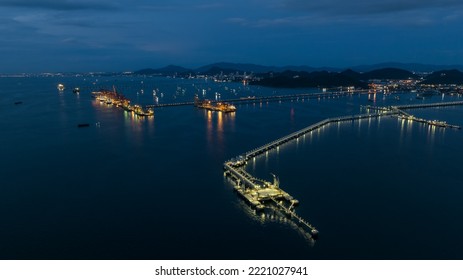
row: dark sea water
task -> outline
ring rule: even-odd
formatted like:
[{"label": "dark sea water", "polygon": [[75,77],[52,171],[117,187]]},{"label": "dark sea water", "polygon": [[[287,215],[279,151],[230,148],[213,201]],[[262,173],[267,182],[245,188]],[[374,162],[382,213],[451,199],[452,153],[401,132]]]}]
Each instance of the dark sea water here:
[{"label": "dark sea water", "polygon": [[[191,101],[196,93],[209,99],[239,97],[307,92],[316,90],[281,90],[199,80],[156,78],[101,77],[96,78],[73,77],[69,78],[0,78],[0,85],[0,255],[0,259],[463,259],[463,174],[463,131],[437,128],[388,117],[329,125],[257,158],[246,167],[251,174],[269,180],[272,173],[279,175],[281,187],[300,201],[297,212],[320,230],[320,238],[312,246],[297,229],[287,223],[256,217],[233,190],[233,186],[223,175],[222,163],[226,160],[325,118],[362,112],[360,105],[372,104],[365,95],[325,99],[238,105],[235,114],[208,112],[188,106],[156,109],[154,118],[140,119],[117,108],[103,104],[91,98],[90,91],[115,86],[134,102],[145,105],[154,103],[153,88],[161,103]],[[423,118],[444,120],[452,124],[463,125],[463,106],[433,109],[415,109],[408,112]],[[413,94],[402,93],[399,100],[378,94],[375,104],[386,105],[459,100],[463,98],[435,96],[428,100],[416,100]],[[55,87],[59,83],[66,84],[67,90],[60,94]],[[83,90],[77,95],[70,90],[77,85]],[[89,128],[77,128],[78,123],[90,123]]]}]

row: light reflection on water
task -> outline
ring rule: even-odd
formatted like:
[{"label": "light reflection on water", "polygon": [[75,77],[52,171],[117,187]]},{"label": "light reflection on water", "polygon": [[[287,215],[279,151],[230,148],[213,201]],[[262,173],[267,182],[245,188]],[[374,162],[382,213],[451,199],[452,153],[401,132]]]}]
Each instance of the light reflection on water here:
[{"label": "light reflection on water", "polygon": [[226,139],[225,138],[225,134],[235,131],[235,124],[236,112],[225,113],[220,111],[212,111],[204,109],[197,109],[203,111],[204,120],[206,121],[206,136],[208,144],[208,148],[211,153],[215,153],[217,155],[223,155],[225,148]]}]

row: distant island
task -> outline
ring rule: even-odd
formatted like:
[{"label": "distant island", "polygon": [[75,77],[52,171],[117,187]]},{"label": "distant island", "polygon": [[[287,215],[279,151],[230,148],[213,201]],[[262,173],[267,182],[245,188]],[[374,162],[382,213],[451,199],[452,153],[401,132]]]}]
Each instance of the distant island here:
[{"label": "distant island", "polygon": [[[149,75],[170,76],[188,78],[196,77],[199,78],[211,77],[217,81],[225,81],[246,82],[252,85],[281,88],[300,88],[317,87],[324,88],[352,86],[358,88],[367,88],[371,80],[413,80],[417,83],[422,84],[463,84],[463,72],[457,69],[423,72],[415,71],[394,67],[386,67],[364,71],[359,71],[354,69],[365,69],[369,67],[364,66],[341,70],[333,68],[316,68],[304,66],[292,66],[280,67],[266,66],[251,64],[245,64],[225,63],[221,63],[211,64],[194,69],[190,69],[179,66],[171,65],[157,69],[147,68],[132,72],[133,75]],[[416,64],[398,64],[396,63],[392,65],[401,65],[409,69],[415,67],[421,69],[439,69],[439,66]],[[386,64],[381,64],[378,66],[386,66]],[[463,69],[460,65],[455,67]]]},{"label": "distant island", "polygon": [[384,84],[387,80],[390,84],[397,84],[402,87],[393,89],[411,89],[410,85],[422,87],[422,85],[463,85],[463,65],[429,65],[413,63],[409,64],[401,63],[391,63],[357,66],[344,69],[329,67],[289,66],[267,66],[251,64],[220,62],[203,66],[193,69],[175,65],[170,65],[160,68],[147,68],[134,71],[120,72],[87,72],[83,73],[69,72],[61,72],[6,74],[0,74],[0,77],[34,77],[38,76],[45,77],[82,76],[88,77],[105,76],[160,76],[187,79],[191,78],[208,79],[218,82],[238,82],[251,85],[280,88],[322,88],[353,87],[362,89],[371,88],[372,84]]}]

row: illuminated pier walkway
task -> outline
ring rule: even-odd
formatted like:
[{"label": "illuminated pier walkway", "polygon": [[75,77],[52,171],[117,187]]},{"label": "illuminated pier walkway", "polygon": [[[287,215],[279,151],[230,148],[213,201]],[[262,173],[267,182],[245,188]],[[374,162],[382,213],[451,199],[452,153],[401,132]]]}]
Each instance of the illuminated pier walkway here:
[{"label": "illuminated pier walkway", "polygon": [[386,111],[372,114],[361,114],[349,116],[344,116],[325,119],[321,121],[300,130],[266,144],[262,146],[245,153],[244,158],[248,160],[262,153],[277,147],[283,144],[299,137],[310,132],[318,129],[328,124],[342,122],[359,120],[361,119],[374,118],[386,115],[397,115],[398,112],[390,110]]},{"label": "illuminated pier walkway", "polygon": [[243,169],[248,161],[267,151],[274,149],[283,144],[298,138],[310,132],[315,131],[329,124],[375,118],[383,116],[396,116],[403,119],[425,123],[431,126],[457,128],[461,128],[458,126],[450,125],[440,121],[431,121],[415,117],[402,110],[406,109],[439,107],[463,105],[462,101],[448,102],[407,105],[384,107],[364,106],[364,108],[376,110],[376,113],[369,113],[329,118],[325,119],[300,130],[261,146],[245,153],[225,162],[223,166],[225,171],[225,176],[230,176],[234,183],[234,188],[243,198],[246,202],[259,211],[263,211],[266,209],[277,209],[280,213],[297,222],[302,228],[307,229],[309,234],[315,239],[318,235],[318,231],[315,227],[295,213],[295,206],[299,204],[299,201],[280,188],[278,180],[274,174],[274,182],[272,183],[254,177]]},{"label": "illuminated pier walkway", "polygon": [[[338,97],[345,96],[367,92],[367,90],[346,90],[348,91],[343,91],[320,93],[309,93],[293,94],[285,95],[253,97],[247,97],[236,99],[227,99],[212,101],[213,103],[220,102],[230,103],[235,104],[239,103],[241,104],[246,103],[275,102],[291,100],[305,99],[316,99]],[[177,103],[155,104],[144,106],[148,108],[167,107],[182,106],[187,106],[194,105],[194,102],[181,102]]]},{"label": "illuminated pier walkway", "polygon": [[189,106],[193,106],[195,104],[193,100],[192,102],[185,102],[169,103],[157,104],[147,105],[144,107],[149,108],[153,108],[168,107]]},{"label": "illuminated pier walkway", "polygon": [[461,129],[461,126],[449,124],[443,121],[433,120],[428,120],[421,118],[416,117],[402,110],[411,109],[428,108],[445,107],[463,105],[463,101],[455,101],[453,102],[426,103],[424,104],[414,104],[394,106],[385,107],[367,106],[363,106],[363,108],[375,110],[379,112],[393,112],[397,113],[398,117],[401,119],[423,123],[432,126],[447,128],[452,128]]}]

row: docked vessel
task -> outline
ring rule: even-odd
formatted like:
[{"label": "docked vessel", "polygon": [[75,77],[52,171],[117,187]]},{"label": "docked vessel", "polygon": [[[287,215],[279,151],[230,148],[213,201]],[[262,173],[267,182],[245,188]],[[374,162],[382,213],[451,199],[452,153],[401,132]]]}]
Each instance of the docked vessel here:
[{"label": "docked vessel", "polygon": [[144,110],[141,106],[137,105],[134,105],[133,107],[133,111],[136,115],[141,116],[152,116],[154,115],[154,111],[152,109],[148,109]]},{"label": "docked vessel", "polygon": [[101,90],[96,92],[92,92],[92,96],[101,102],[110,105],[115,105],[116,107],[120,107],[124,109],[124,110],[128,112],[132,112],[139,116],[154,116],[154,111],[151,109],[144,109],[139,105],[131,105],[130,100],[123,95],[124,94],[118,93],[113,87],[113,91],[107,90]]},{"label": "docked vessel", "polygon": [[235,112],[237,108],[233,105],[228,103],[222,102],[217,102],[213,103],[212,101],[206,99],[204,100],[199,100],[197,96],[195,96],[195,105],[196,107],[206,109],[212,111],[220,111],[226,113]]},{"label": "docked vessel", "polygon": [[447,125],[448,124],[444,121],[433,120],[429,122],[429,124],[434,126],[441,127],[446,127]]}]

